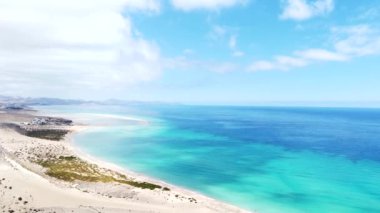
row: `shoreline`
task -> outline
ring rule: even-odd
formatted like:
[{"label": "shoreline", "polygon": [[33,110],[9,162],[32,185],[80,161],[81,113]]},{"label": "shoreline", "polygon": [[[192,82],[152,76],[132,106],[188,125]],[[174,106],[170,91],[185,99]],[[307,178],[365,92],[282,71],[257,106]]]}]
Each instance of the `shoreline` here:
[{"label": "shoreline", "polygon": [[[120,166],[114,163],[108,162],[109,161],[94,156],[89,154],[82,150],[78,147],[72,144],[71,146],[74,152],[84,160],[115,171],[135,178],[156,184],[162,185],[164,187],[168,187],[172,190],[182,192],[180,193],[189,196],[201,197],[203,199],[213,202],[224,203],[222,204],[233,208],[241,208],[229,203],[205,195],[200,192],[181,186],[175,185],[145,174],[132,171],[127,168]],[[247,210],[241,209],[241,212],[250,212]],[[70,140],[70,143],[73,143],[73,140]],[[76,134],[80,132],[72,132]],[[74,137],[72,135],[68,137]]]},{"label": "shoreline", "polygon": [[[15,159],[11,159],[16,163],[27,170],[39,176],[41,179],[46,180],[60,189],[73,189],[90,197],[93,195],[101,196],[98,201],[105,203],[119,199],[123,199],[126,204],[136,206],[135,210],[128,207],[129,212],[146,212],[150,211],[161,212],[248,212],[248,211],[224,202],[209,197],[200,193],[153,178],[143,174],[136,173],[125,168],[90,155],[81,150],[74,145],[74,135],[91,128],[91,125],[74,125],[69,127],[63,127],[71,130],[62,141],[53,142],[43,139],[29,137],[7,130],[3,127],[0,128],[0,143],[1,149],[6,150],[3,154],[6,159],[13,153]],[[37,154],[37,156],[42,153],[55,156],[54,160],[61,159],[75,159],[74,163],[83,163],[84,166],[90,165],[96,172],[101,171],[100,175],[107,178],[111,177],[119,182],[95,182],[79,180],[74,180],[70,182],[60,180],[55,177],[48,177],[47,170],[38,165],[34,162],[25,162]],[[108,205],[106,210],[98,212],[120,212],[117,205],[112,208],[112,205]],[[60,208],[69,210],[61,212],[72,212],[71,207],[66,205]],[[43,210],[52,206],[36,206]],[[81,205],[73,212],[82,212]],[[0,115],[5,115],[16,116],[21,114],[11,115],[7,112]],[[125,180],[119,180],[121,176],[129,178]],[[153,190],[138,187],[153,187]],[[20,155],[20,150],[28,150]],[[51,163],[48,159],[44,158],[45,162]],[[51,151],[44,153],[44,149]],[[38,112],[39,116],[44,112]],[[0,181],[2,173],[0,169]],[[106,205],[99,207],[104,209]],[[128,210],[124,208],[121,212]],[[35,116],[32,113],[27,115]],[[33,196],[38,196],[38,192]],[[127,182],[129,185],[122,184]]]},{"label": "shoreline", "polygon": [[164,181],[147,175],[145,174],[135,172],[123,167],[118,165],[114,163],[109,162],[100,158],[95,157],[83,151],[79,148],[75,146],[73,146],[73,150],[84,160],[115,171],[123,174],[127,174],[128,176],[133,177],[140,180],[143,180],[164,186],[169,187],[171,190],[176,191],[181,191],[183,195],[184,194],[188,195],[189,196],[195,196],[204,198],[213,202],[220,202],[227,206],[236,207],[231,204],[215,199],[203,194],[200,192],[195,191],[182,186],[178,186]]}]

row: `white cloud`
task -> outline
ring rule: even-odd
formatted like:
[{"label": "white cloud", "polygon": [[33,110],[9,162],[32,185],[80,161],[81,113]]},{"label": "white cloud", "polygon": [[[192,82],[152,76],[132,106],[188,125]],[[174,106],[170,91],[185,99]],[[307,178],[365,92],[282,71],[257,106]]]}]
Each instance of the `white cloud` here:
[{"label": "white cloud", "polygon": [[300,21],[301,20],[305,20],[313,17],[316,16],[324,15],[333,11],[334,7],[334,1],[332,0],[282,0],[285,2],[283,11],[281,15],[280,16],[281,19],[291,19]]},{"label": "white cloud", "polygon": [[295,54],[302,58],[311,60],[326,61],[343,61],[347,59],[348,58],[344,55],[340,53],[330,51],[322,49],[309,49],[307,50],[295,52],[297,53]]},{"label": "white cloud", "polygon": [[184,51],[183,49],[183,54],[186,55],[192,55],[196,52],[192,49],[185,49]]},{"label": "white cloud", "polygon": [[224,45],[226,41],[226,44],[231,51],[231,55],[235,57],[241,57],[245,55],[245,53],[239,49],[237,44],[238,42],[236,33],[235,32],[233,32],[237,30],[226,26],[214,25],[211,29],[207,36],[213,41],[211,42],[222,42]]},{"label": "white cloud", "polygon": [[206,64],[206,68],[212,71],[219,73],[225,73],[234,71],[238,70],[238,65],[235,64],[231,62],[223,62],[221,63],[211,63],[207,65]]},{"label": "white cloud", "polygon": [[228,31],[226,27],[224,26],[223,26],[216,25],[212,26],[211,30],[208,34],[208,37],[212,40],[217,41],[222,39],[227,35]]},{"label": "white cloud", "polygon": [[304,59],[300,58],[285,56],[278,56],[272,61],[267,61],[263,60],[261,61],[257,61],[248,66],[248,71],[252,72],[261,71],[279,70],[283,71],[287,70],[291,68],[298,67],[306,66],[308,64],[307,63]]},{"label": "white cloud", "polygon": [[245,53],[241,51],[237,48],[237,37],[236,35],[232,35],[231,37],[230,35],[230,38],[228,42],[228,45],[232,52],[232,56],[237,57],[241,57],[245,55]]},{"label": "white cloud", "polygon": [[126,11],[136,11],[157,12],[161,9],[159,2],[155,0],[83,0],[79,1],[73,0],[61,0],[57,1],[43,0],[30,1],[26,0],[0,0],[0,76],[0,89],[5,93],[13,95],[55,95],[66,95],[74,91],[106,91],[117,84],[121,88],[140,82],[147,81],[156,78],[160,71],[160,55],[158,47],[153,43],[135,35],[131,20],[121,14]]},{"label": "white cloud", "polygon": [[355,18],[358,20],[374,20],[380,17],[380,8],[379,6],[377,7],[372,7],[366,10],[360,15]]},{"label": "white cloud", "polygon": [[239,65],[236,64],[228,61],[224,62],[208,60],[198,60],[190,58],[186,56],[178,56],[180,57],[169,58],[165,59],[164,67],[168,69],[177,70],[189,71],[196,70],[213,71],[211,72],[223,73],[235,71],[239,69]]},{"label": "white cloud", "polygon": [[357,26],[341,27],[337,27],[332,30],[337,40],[334,46],[337,51],[343,54],[354,56],[359,56],[370,55],[380,53],[380,30],[372,27],[368,25],[355,25]]},{"label": "white cloud", "polygon": [[276,68],[276,66],[275,62],[267,61],[261,60],[263,61],[256,61],[249,65],[248,70],[249,71],[253,72],[260,71],[267,71],[272,70]]},{"label": "white cloud", "polygon": [[230,37],[229,42],[230,43],[228,43],[230,48],[233,49],[237,48],[236,47],[236,42],[237,44],[236,37],[235,35],[234,35]]},{"label": "white cloud", "polygon": [[237,50],[236,50],[232,52],[232,56],[237,57],[241,57],[245,55],[245,53],[241,51]]},{"label": "white cloud", "polygon": [[315,63],[322,61],[345,61],[357,57],[368,55],[380,54],[380,30],[368,25],[354,25],[356,26],[340,27],[336,27],[332,29],[332,33],[333,41],[331,50],[314,48],[296,51],[288,56],[278,56],[271,60],[263,60],[255,61],[246,69],[249,71],[257,71],[280,70],[288,70],[293,68],[306,66]]},{"label": "white cloud", "polygon": [[230,7],[241,4],[243,4],[248,1],[246,0],[171,0],[173,6],[177,9],[185,11],[197,10],[198,9],[213,10],[217,10],[221,8],[225,8]]},{"label": "white cloud", "polygon": [[276,59],[277,64],[281,67],[285,67],[283,68],[287,69],[287,67],[301,67],[307,65],[307,63],[303,58],[299,58],[286,56],[277,56]]}]

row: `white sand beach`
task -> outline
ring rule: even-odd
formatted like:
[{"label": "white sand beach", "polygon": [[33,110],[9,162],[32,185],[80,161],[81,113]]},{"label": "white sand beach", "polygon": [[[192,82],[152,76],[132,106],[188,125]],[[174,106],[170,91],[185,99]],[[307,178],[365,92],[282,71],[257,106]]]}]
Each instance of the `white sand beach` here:
[{"label": "white sand beach", "polygon": [[[13,129],[2,126],[0,130],[0,211],[5,212],[131,212],[246,212],[246,211],[188,190],[146,177],[129,172],[112,165],[87,156],[81,156],[80,152],[74,149],[70,143],[70,133],[62,141],[54,141],[22,135]],[[51,159],[61,159],[63,156],[76,159],[86,165],[95,165],[91,168],[102,174],[114,177],[126,177],[134,183],[152,183],[162,187],[153,190],[137,187],[119,182],[107,181],[103,182],[78,180],[64,181],[48,175],[48,170],[35,162]],[[29,112],[17,113],[2,112],[0,118],[0,123],[19,123],[29,121],[35,116]],[[79,131],[85,127],[76,125],[55,127],[69,130],[72,132]],[[171,190],[162,190],[166,188]]]}]

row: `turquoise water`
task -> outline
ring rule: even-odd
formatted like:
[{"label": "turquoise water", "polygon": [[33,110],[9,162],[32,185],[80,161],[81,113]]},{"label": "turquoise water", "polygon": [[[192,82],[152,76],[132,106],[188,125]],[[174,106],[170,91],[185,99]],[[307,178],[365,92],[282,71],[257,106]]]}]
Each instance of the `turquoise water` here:
[{"label": "turquoise water", "polygon": [[101,127],[76,135],[75,144],[90,154],[125,167],[131,170],[149,175],[202,193],[247,209],[273,213],[282,212],[380,212],[380,109],[307,108],[231,107],[159,106],[148,106],[142,105],[133,107],[111,106],[78,106],[47,108],[70,114],[81,113],[104,113],[121,116],[132,116],[150,121],[149,123],[97,116],[89,114],[79,114],[88,122],[101,125],[107,124],[107,127]]}]

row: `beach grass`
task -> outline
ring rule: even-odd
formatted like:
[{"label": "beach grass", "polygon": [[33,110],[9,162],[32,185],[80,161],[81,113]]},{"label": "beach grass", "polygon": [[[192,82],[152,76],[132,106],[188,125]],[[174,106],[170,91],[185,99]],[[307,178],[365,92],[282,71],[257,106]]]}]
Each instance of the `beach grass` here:
[{"label": "beach grass", "polygon": [[60,129],[59,130],[55,129],[43,129],[41,130],[25,131],[25,133],[24,133],[26,136],[49,140],[58,141],[62,140],[69,131]]},{"label": "beach grass", "polygon": [[157,189],[161,189],[165,191],[170,191],[169,188],[158,185],[152,183],[144,182],[140,182],[133,180],[127,178],[126,176],[119,173],[108,170],[102,169],[96,165],[88,163],[74,156],[60,156],[56,158],[52,158],[41,160],[35,162],[40,165],[46,169],[46,175],[65,181],[70,182],[78,181],[93,182],[98,182],[109,183],[113,182],[133,186],[138,188],[154,190]]},{"label": "beach grass", "polygon": [[23,135],[30,137],[38,138],[43,139],[55,141],[60,141],[64,139],[66,135],[70,132],[69,130],[61,129],[40,129],[34,128],[36,129],[30,128],[31,129],[25,128],[24,129],[21,125],[12,123],[2,123],[0,126],[2,126],[13,129],[14,130]]}]

